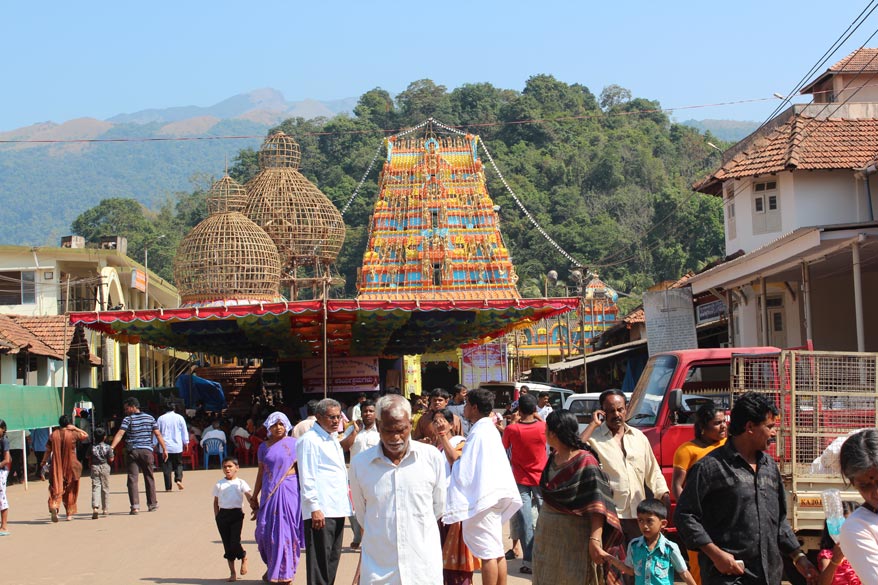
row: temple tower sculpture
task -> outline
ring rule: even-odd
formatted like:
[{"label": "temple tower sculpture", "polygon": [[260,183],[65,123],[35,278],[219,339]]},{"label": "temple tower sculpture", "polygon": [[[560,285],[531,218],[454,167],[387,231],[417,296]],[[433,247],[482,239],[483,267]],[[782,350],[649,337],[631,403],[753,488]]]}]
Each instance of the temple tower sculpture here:
[{"label": "temple tower sculpture", "polygon": [[366,300],[459,299],[507,299],[520,298],[516,286],[517,277],[500,232],[497,209],[486,189],[484,169],[478,155],[478,135],[438,135],[429,123],[423,130],[386,139],[387,154],[379,180],[379,194],[370,222],[370,233],[358,279],[358,298]]}]

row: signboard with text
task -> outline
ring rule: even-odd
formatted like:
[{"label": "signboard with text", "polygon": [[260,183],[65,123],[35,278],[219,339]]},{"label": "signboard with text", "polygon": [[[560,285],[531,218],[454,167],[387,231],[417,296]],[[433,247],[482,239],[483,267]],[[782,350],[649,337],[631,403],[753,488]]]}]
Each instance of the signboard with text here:
[{"label": "signboard with text", "polygon": [[469,388],[478,387],[481,382],[494,381],[507,381],[507,363],[506,344],[502,339],[485,344],[462,349],[462,383]]},{"label": "signboard with text", "polygon": [[645,292],[643,296],[643,302],[646,324],[648,351],[650,356],[662,352],[698,348],[691,288],[683,288],[651,292]]},{"label": "signboard with text", "polygon": [[311,359],[303,360],[303,384],[305,393],[322,393],[324,388],[324,376],[328,376],[328,389],[329,393],[342,392],[366,392],[370,393],[378,390],[380,381],[378,357],[348,357],[346,358],[333,358],[328,361],[328,373],[324,374],[324,364],[322,359]]}]

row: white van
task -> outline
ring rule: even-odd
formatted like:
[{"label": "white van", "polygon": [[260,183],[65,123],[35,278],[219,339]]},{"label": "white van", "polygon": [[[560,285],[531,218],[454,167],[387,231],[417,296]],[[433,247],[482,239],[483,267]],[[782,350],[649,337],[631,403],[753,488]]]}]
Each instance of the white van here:
[{"label": "white van", "polygon": [[505,411],[515,401],[520,398],[520,389],[525,386],[536,399],[541,392],[548,392],[550,404],[555,410],[561,410],[569,396],[573,394],[571,390],[536,382],[506,382],[493,381],[480,383],[479,389],[486,389],[494,393],[494,410],[500,412]]}]

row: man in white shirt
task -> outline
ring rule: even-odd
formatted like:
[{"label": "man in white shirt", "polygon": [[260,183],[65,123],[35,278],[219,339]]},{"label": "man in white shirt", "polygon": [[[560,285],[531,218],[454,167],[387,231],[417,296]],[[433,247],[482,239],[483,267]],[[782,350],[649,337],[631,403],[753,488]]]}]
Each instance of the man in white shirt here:
[{"label": "man in white shirt", "polygon": [[411,405],[405,398],[397,395],[386,395],[377,401],[379,443],[352,458],[350,470],[351,493],[358,519],[364,526],[360,574],[360,584],[379,583],[390,585],[416,584],[421,585],[441,585],[443,581],[442,549],[437,521],[444,512],[446,483],[444,457],[435,447],[410,440],[411,428]]},{"label": "man in white shirt", "polygon": [[311,400],[306,404],[307,412],[307,417],[294,426],[292,433],[292,436],[298,439],[313,427],[316,422],[315,414],[317,405],[320,401],[316,400]]},{"label": "man in white shirt", "polygon": [[297,441],[297,448],[302,514],[304,521],[307,581],[308,585],[332,585],[335,581],[341,550],[341,542],[345,520],[352,513],[348,490],[348,480],[343,451],[337,437],[337,429],[341,416],[341,406],[336,400],[326,398],[318,402],[315,409],[316,424]]},{"label": "man in white shirt", "polygon": [[242,437],[244,440],[244,447],[249,450],[251,446],[250,440],[250,433],[246,427],[253,428],[254,421],[251,419],[247,419],[245,428],[239,425],[235,425],[232,429],[230,435],[231,435],[231,439],[234,443],[236,437]]},{"label": "man in white shirt", "polygon": [[[473,555],[482,561],[482,585],[495,585],[507,583],[507,571],[502,527],[521,507],[522,501],[500,436],[491,417],[493,409],[493,393],[487,390],[478,389],[468,392],[465,415],[472,425],[461,455],[452,468],[451,477],[447,498],[447,509],[442,521],[447,525],[462,522],[463,540]],[[365,533],[368,539],[368,526]]]},{"label": "man in white shirt", "polygon": [[183,474],[182,453],[189,442],[189,434],[185,420],[181,415],[176,413],[174,403],[169,400],[166,405],[166,412],[157,419],[158,428],[165,441],[168,457],[163,462],[162,467],[166,492],[172,490],[171,473],[172,467],[174,472],[174,481],[179,490],[183,490],[184,486],[182,482]]},{"label": "man in white shirt", "polygon": [[549,414],[553,413],[553,408],[549,402],[550,398],[550,394],[547,392],[540,392],[538,400],[538,416],[537,418],[545,422]]},{"label": "man in white shirt", "polygon": [[[351,460],[360,453],[378,444],[380,439],[376,423],[376,416],[375,403],[367,400],[357,405],[360,409],[361,419],[356,421],[348,427],[345,437],[341,442],[342,447],[350,451]],[[351,548],[358,549],[362,538],[362,529],[355,514],[349,517],[353,536]]]},{"label": "man in white shirt", "polygon": [[203,447],[207,439],[217,439],[221,440],[225,448],[227,441],[226,433],[220,428],[220,419],[214,419],[210,428],[202,433],[200,444]]}]

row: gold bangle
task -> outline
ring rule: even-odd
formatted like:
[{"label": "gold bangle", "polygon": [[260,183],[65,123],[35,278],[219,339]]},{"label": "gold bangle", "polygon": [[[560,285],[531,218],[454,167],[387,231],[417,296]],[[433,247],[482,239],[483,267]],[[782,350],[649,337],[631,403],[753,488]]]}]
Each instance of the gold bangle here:
[{"label": "gold bangle", "polygon": [[830,558],[829,564],[836,567],[840,565],[842,561],[843,560],[840,560],[837,562],[831,559]]},{"label": "gold bangle", "polygon": [[806,554],[800,550],[799,550],[793,558],[793,563],[796,565],[801,558],[806,557]]},{"label": "gold bangle", "polygon": [[594,537],[590,537],[590,540],[600,543],[602,543],[602,540],[598,538]]}]

